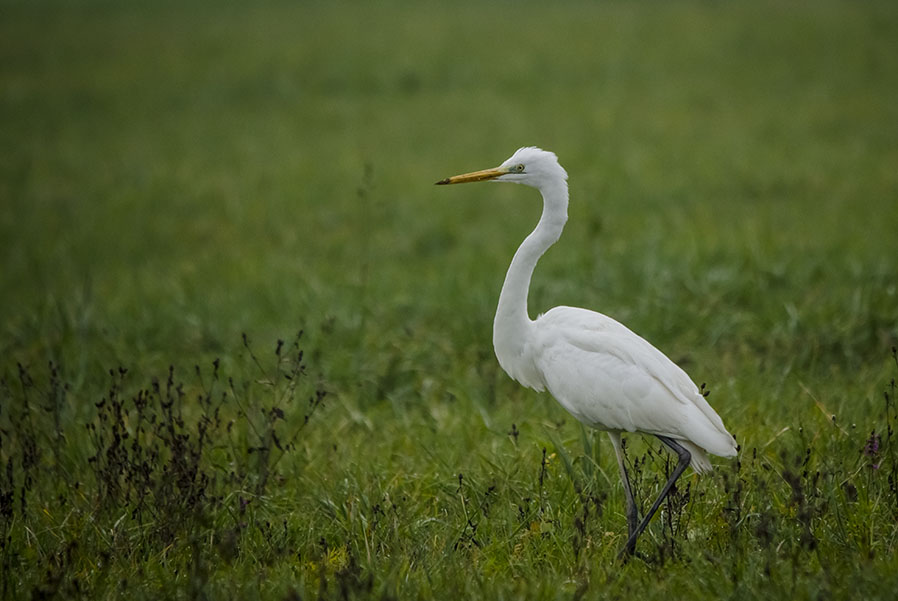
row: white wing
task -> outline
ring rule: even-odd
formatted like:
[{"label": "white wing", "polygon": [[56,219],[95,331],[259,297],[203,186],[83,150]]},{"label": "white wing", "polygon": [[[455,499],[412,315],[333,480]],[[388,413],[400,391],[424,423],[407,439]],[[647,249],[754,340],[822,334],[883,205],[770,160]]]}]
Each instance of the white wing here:
[{"label": "white wing", "polygon": [[[721,420],[686,373],[648,342],[618,322],[604,315],[584,309],[558,306],[535,320],[525,355],[529,355],[545,386],[563,407],[579,420],[598,429],[642,432],[665,436],[689,443],[716,455],[735,456],[736,444]],[[703,453],[695,457],[694,468],[711,467]]]}]

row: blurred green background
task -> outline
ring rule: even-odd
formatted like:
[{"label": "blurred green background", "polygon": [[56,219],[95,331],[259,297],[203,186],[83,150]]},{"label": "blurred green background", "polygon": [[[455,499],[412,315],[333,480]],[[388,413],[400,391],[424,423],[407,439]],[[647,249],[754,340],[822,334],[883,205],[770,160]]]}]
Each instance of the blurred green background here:
[{"label": "blurred green background", "polygon": [[[565,3],[554,7],[512,2],[484,5],[477,3],[266,3],[248,8],[234,3],[7,4],[2,25],[2,124],[3,352],[42,361],[48,353],[87,355],[92,366],[221,351],[244,329],[266,335],[334,319],[340,332],[328,345],[352,347],[417,324],[448,349],[473,337],[488,347],[490,317],[507,260],[538,215],[538,200],[524,190],[499,188],[434,189],[431,182],[455,172],[497,164],[520,145],[539,145],[557,152],[571,175],[571,226],[537,273],[533,311],[564,303],[601,308],[643,331],[666,313],[666,323],[649,334],[719,344],[715,354],[744,342],[765,346],[774,330],[792,322],[804,344],[822,348],[842,346],[854,361],[871,360],[895,339],[895,249],[898,185],[895,12],[891,4]],[[816,295],[869,315],[823,315]],[[691,285],[690,298],[659,298]]]},{"label": "blurred green background", "polygon": [[[429,473],[444,479],[491,455],[513,422],[529,438],[527,456],[536,462],[550,422],[562,441],[580,440],[580,429],[551,400],[522,390],[501,373],[491,351],[491,320],[507,261],[540,214],[537,192],[516,186],[433,187],[443,176],[497,165],[521,145],[537,145],[556,152],[570,175],[571,203],[568,230],[537,268],[530,298],[531,315],[561,303],[605,311],[646,337],[714,391],[711,401],[742,444],[763,449],[786,427],[816,424],[825,438],[831,412],[849,424],[878,416],[884,384],[895,372],[888,350],[898,342],[898,6],[893,2],[392,2],[84,2],[3,2],[0,9],[0,355],[7,376],[20,364],[40,370],[51,360],[60,366],[76,404],[88,411],[112,366],[124,365],[144,375],[238,356],[243,331],[264,346],[303,328],[314,355],[309,368],[333,395],[319,433],[307,444],[309,457],[337,438],[349,443],[318,469],[335,473]],[[417,458],[420,430],[438,432],[426,455]],[[384,456],[364,447],[374,435]],[[608,528],[624,525],[613,511]]]}]

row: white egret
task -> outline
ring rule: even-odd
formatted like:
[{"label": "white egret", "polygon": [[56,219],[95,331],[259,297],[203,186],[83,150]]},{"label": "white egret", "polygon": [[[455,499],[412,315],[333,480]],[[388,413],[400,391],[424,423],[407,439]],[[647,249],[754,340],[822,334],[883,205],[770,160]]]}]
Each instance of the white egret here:
[{"label": "white egret", "polygon": [[[538,391],[548,390],[562,406],[582,423],[608,433],[615,451],[627,502],[628,539],[621,553],[634,553],[636,542],[680,475],[690,464],[698,474],[712,469],[708,453],[729,458],[737,454],[737,443],[689,376],[674,362],[641,337],[610,317],[586,309],[562,306],[554,308],[531,321],[526,302],[532,273],[541,255],[559,239],[567,219],[568,199],[567,174],[554,153],[525,146],[496,168],[453,176],[436,183],[440,185],[482,181],[513,182],[537,188],[543,196],[543,211],[537,226],[518,248],[507,271],[494,321],[493,344],[500,365],[513,380]],[[638,432],[653,435],[678,455],[678,464],[649,511],[640,522],[625,465],[621,442],[621,432]]]}]

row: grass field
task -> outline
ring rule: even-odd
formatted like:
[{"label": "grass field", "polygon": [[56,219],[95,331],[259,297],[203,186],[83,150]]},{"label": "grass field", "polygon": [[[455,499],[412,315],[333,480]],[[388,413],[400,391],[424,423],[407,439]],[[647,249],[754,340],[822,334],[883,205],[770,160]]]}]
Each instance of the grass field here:
[{"label": "grass field", "polygon": [[[382,599],[893,599],[898,585],[898,442],[895,438],[898,325],[898,6],[893,2],[322,3],[5,2],[0,7],[0,591],[1,598]],[[709,399],[740,443],[741,454],[700,479],[689,472],[640,541],[641,556],[623,564],[615,558],[626,537],[623,493],[607,436],[585,430],[549,397],[524,390],[502,373],[491,351],[492,317],[507,262],[540,213],[538,193],[519,186],[434,187],[445,176],[496,165],[524,144],[555,150],[571,177],[570,221],[563,237],[538,266],[529,298],[532,315],[561,303],[601,310],[641,333],[712,390]],[[660,445],[631,435],[627,447],[637,495],[645,507],[674,466]]]}]

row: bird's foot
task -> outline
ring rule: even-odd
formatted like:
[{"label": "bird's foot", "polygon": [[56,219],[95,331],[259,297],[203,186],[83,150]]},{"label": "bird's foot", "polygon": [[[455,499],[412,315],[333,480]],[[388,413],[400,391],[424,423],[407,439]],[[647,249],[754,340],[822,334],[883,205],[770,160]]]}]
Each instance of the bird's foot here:
[{"label": "bird's foot", "polygon": [[618,560],[619,560],[625,563],[634,558],[639,559],[646,563],[651,563],[650,557],[643,553],[635,550],[635,543],[632,547],[626,546],[622,548],[618,555]]}]

